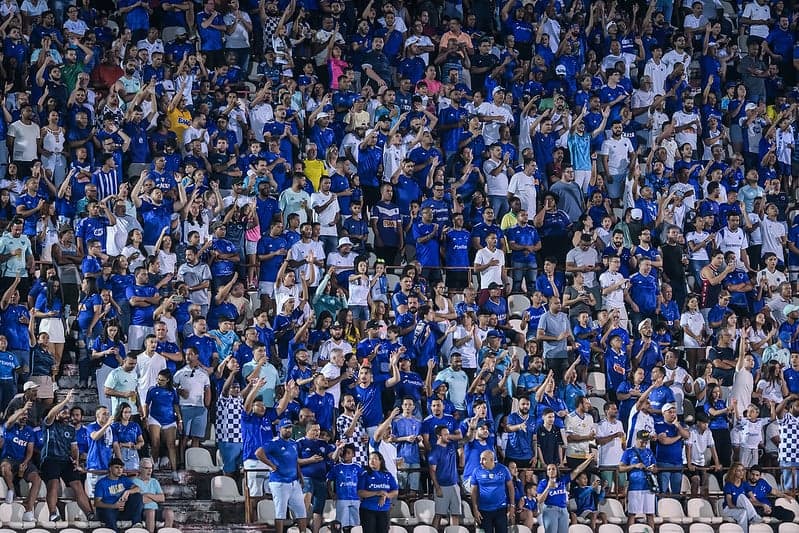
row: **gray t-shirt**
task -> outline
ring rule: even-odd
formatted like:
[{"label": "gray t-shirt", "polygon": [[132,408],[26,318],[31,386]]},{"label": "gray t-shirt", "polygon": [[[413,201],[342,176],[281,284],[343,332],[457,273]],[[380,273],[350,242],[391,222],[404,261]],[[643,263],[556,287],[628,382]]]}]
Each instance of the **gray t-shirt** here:
[{"label": "gray t-shirt", "polygon": [[[557,336],[564,332],[570,331],[570,325],[568,316],[563,311],[555,315],[548,311],[541,316],[539,323],[538,328],[544,330],[544,334],[548,336]],[[543,354],[544,358],[567,358],[568,354],[567,345],[567,339],[563,339],[559,341],[543,341]]]}]

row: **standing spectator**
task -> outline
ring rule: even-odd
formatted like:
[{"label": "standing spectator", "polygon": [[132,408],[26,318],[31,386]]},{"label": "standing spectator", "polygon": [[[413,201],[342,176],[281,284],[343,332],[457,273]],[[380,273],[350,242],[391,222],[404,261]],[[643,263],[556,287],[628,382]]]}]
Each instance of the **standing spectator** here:
[{"label": "standing spectator", "polygon": [[461,507],[460,488],[458,483],[457,460],[457,445],[449,439],[449,429],[445,426],[436,426],[435,431],[437,440],[428,456],[430,478],[433,482],[435,506],[435,515],[432,526],[438,529],[442,517],[448,517],[450,525],[457,526],[461,513]]},{"label": "standing spectator", "polygon": [[543,355],[547,369],[562,377],[568,366],[568,346],[573,340],[568,316],[561,311],[561,302],[559,296],[552,296],[549,300],[549,310],[540,317],[536,339],[543,342]]},{"label": "standing spectator", "polygon": [[637,430],[634,447],[626,449],[622,455],[619,467],[620,473],[628,473],[629,480],[627,513],[628,517],[628,526],[634,524],[636,515],[644,513],[650,528],[654,531],[655,499],[654,487],[649,483],[657,469],[655,457],[649,446],[651,432],[644,430]]},{"label": "standing spectator", "polygon": [[279,437],[272,441],[264,443],[255,453],[259,460],[271,469],[269,480],[269,487],[275,501],[275,524],[277,533],[283,533],[283,523],[287,516],[287,510],[291,510],[293,516],[299,523],[300,530],[304,531],[306,526],[306,509],[302,493],[303,476],[299,462],[299,450],[297,442],[291,439],[293,424],[289,419],[282,419],[278,425]]},{"label": "standing spectator", "polygon": [[386,468],[385,460],[379,452],[370,452],[368,465],[361,474],[358,480],[358,495],[361,500],[360,511],[361,526],[366,530],[378,533],[389,533],[389,512],[391,505],[391,500],[398,496],[398,486],[395,478]]},{"label": "standing spectator", "polygon": [[655,456],[657,460],[657,467],[664,470],[659,473],[659,484],[662,491],[668,494],[679,494],[681,490],[684,447],[684,441],[690,437],[690,432],[677,420],[676,408],[673,404],[667,403],[662,407],[663,421],[655,424],[655,431],[657,435],[657,444]]},{"label": "standing spectator", "polygon": [[515,498],[513,482],[507,467],[496,462],[494,451],[487,450],[480,453],[480,466],[473,473],[470,480],[471,488],[472,511],[476,524],[482,528],[485,533],[495,533],[507,531],[509,517],[513,517],[515,513]]},{"label": "standing spectator", "polygon": [[205,437],[208,420],[208,410],[211,400],[211,392],[209,376],[200,366],[197,349],[188,347],[185,351],[186,357],[186,365],[175,373],[174,381],[179,398],[179,404],[183,422],[183,429],[181,441],[181,457],[189,446],[194,448],[199,447],[201,439]]},{"label": "standing spectator", "polygon": [[592,452],[568,474],[560,475],[558,465],[549,463],[546,467],[546,478],[538,482],[537,493],[538,504],[542,507],[541,522],[546,531],[550,531],[558,533],[567,533],[569,528],[569,515],[567,507],[569,497],[568,486],[591,464],[596,454]]}]

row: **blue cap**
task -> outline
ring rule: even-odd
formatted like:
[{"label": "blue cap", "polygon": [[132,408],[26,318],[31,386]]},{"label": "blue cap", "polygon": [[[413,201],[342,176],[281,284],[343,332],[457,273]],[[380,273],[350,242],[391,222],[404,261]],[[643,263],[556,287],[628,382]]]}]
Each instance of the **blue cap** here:
[{"label": "blue cap", "polygon": [[437,380],[433,382],[432,386],[432,390],[434,391],[438,389],[441,385],[445,385],[448,389],[448,383],[445,381],[439,380]]},{"label": "blue cap", "polygon": [[308,85],[312,84],[312,78],[306,75],[302,75],[298,77],[298,85]]},{"label": "blue cap", "polygon": [[287,419],[283,419],[278,423],[278,428],[281,429],[288,427],[293,427],[293,424],[291,420]]},{"label": "blue cap", "polygon": [[502,334],[499,331],[495,330],[491,330],[487,332],[487,338],[493,338],[491,337],[498,338],[502,338]]}]

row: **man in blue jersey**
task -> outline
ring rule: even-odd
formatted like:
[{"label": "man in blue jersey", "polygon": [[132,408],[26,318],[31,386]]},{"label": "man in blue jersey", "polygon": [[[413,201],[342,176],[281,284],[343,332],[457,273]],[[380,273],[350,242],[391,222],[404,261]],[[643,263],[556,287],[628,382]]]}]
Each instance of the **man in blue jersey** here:
[{"label": "man in blue jersey", "polygon": [[471,478],[471,491],[472,509],[476,525],[482,528],[485,533],[500,533],[508,530],[508,522],[515,514],[515,492],[511,475],[507,467],[496,462],[494,451],[485,450],[480,454],[480,467],[473,472]]},{"label": "man in blue jersey", "polygon": [[436,428],[440,426],[446,427],[449,431],[447,435],[448,440],[453,441],[457,441],[463,438],[457,422],[452,415],[445,414],[442,400],[438,398],[434,398],[430,404],[430,415],[423,420],[421,428],[421,434],[423,439],[424,449],[429,452],[436,441],[438,437],[435,432]]},{"label": "man in blue jersey", "polygon": [[649,446],[651,434],[645,430],[640,430],[636,433],[635,446],[627,449],[623,452],[619,465],[619,472],[628,474],[628,525],[633,525],[637,514],[645,514],[651,530],[655,530],[654,520],[655,508],[655,495],[648,481],[648,474],[658,472],[655,463],[655,458]]},{"label": "man in blue jersey", "polygon": [[95,421],[87,426],[87,430],[89,447],[86,462],[87,475],[85,488],[88,497],[92,499],[95,495],[95,488],[97,481],[109,472],[109,462],[114,456],[119,457],[120,453],[119,444],[115,434],[111,428],[114,420],[105,406],[101,406],[96,409],[95,416]]},{"label": "man in blue jersey", "polygon": [[690,431],[679,422],[675,405],[667,402],[662,408],[663,420],[655,423],[655,432],[657,440],[657,445],[655,453],[658,468],[667,470],[659,473],[659,484],[663,492],[677,494],[681,491],[682,472],[685,441],[690,438]]},{"label": "man in blue jersey", "polygon": [[429,473],[434,489],[435,515],[432,526],[438,530],[442,517],[449,516],[450,525],[457,526],[461,512],[461,500],[458,479],[457,463],[458,459],[458,445],[450,440],[449,429],[444,425],[435,427],[436,442],[428,455]]},{"label": "man in blue jersey", "polygon": [[30,484],[28,496],[25,502],[25,512],[22,518],[23,522],[34,521],[34,506],[38,497],[41,480],[38,470],[32,461],[36,437],[33,430],[28,424],[28,411],[32,406],[32,402],[27,402],[22,407],[14,412],[6,421],[3,427],[4,437],[0,467],[0,471],[8,489],[6,495],[6,503],[11,503],[14,499],[15,478],[23,479]]},{"label": "man in blue jersey", "polygon": [[528,210],[521,209],[517,215],[517,225],[510,228],[506,231],[506,237],[511,253],[511,260],[513,287],[512,291],[515,293],[522,292],[521,285],[523,279],[529,295],[535,290],[535,280],[537,276],[537,265],[536,254],[541,248],[541,241],[536,228],[528,223]]},{"label": "man in blue jersey", "polygon": [[392,202],[393,192],[392,184],[384,183],[380,188],[380,201],[375,204],[371,210],[370,224],[374,233],[374,240],[375,254],[389,265],[396,264],[397,255],[404,247],[404,233],[402,229],[402,220],[399,207]]},{"label": "man in blue jersey", "polygon": [[322,524],[322,515],[324,511],[327,495],[326,479],[329,461],[334,450],[333,446],[320,438],[320,425],[314,421],[306,424],[305,436],[296,442],[299,454],[298,460],[304,480],[303,491],[305,498],[310,504],[313,515],[313,529],[318,531]]},{"label": "man in blue jersey", "polygon": [[226,226],[221,222],[215,222],[212,227],[213,235],[212,244],[210,249],[211,261],[212,282],[214,287],[218,288],[223,286],[229,282],[232,278],[235,270],[235,265],[241,261],[240,253],[235,244],[225,238],[227,230]]},{"label": "man in blue jersey", "polygon": [[284,521],[287,517],[287,510],[290,509],[298,524],[301,532],[306,530],[306,510],[302,490],[304,482],[299,459],[299,450],[297,442],[291,439],[293,428],[292,421],[283,418],[278,424],[279,438],[265,443],[254,452],[259,460],[271,469],[269,480],[269,487],[273,498],[275,510],[275,527],[277,533],[283,533]]},{"label": "man in blue jersey", "polygon": [[146,267],[139,267],[134,271],[135,285],[126,288],[126,297],[131,307],[131,320],[128,332],[128,350],[142,350],[146,336],[154,333],[154,326],[153,315],[156,307],[160,302],[161,298],[156,287],[149,285],[149,277]]},{"label": "man in blue jersey", "polygon": [[462,213],[454,213],[451,218],[452,226],[448,225],[442,230],[441,235],[444,252],[445,264],[448,268],[446,281],[449,288],[456,291],[463,291],[469,284],[469,268],[471,264],[469,258],[469,247],[471,235],[464,227],[464,218]]},{"label": "man in blue jersey", "polygon": [[382,400],[382,387],[391,388],[401,379],[398,368],[399,350],[390,355],[391,378],[383,382],[376,381],[370,366],[361,366],[358,373],[358,381],[354,389],[354,395],[363,412],[363,423],[370,438],[374,438],[377,428],[384,419]]},{"label": "man in blue jersey", "polygon": [[440,225],[434,222],[433,215],[433,208],[429,206],[421,209],[421,215],[420,219],[413,222],[411,232],[416,244],[416,258],[423,267],[422,276],[434,283],[441,279],[440,258]]},{"label": "man in blue jersey", "polygon": [[515,462],[519,468],[530,468],[534,464],[532,460],[534,455],[532,442],[535,436],[536,428],[535,417],[530,412],[531,403],[528,398],[524,397],[519,399],[519,403],[518,412],[514,412],[508,415],[506,426],[508,433],[508,442],[505,457],[506,464],[511,461]]},{"label": "man in blue jersey", "polygon": [[143,527],[143,499],[140,489],[129,477],[123,476],[124,462],[119,459],[115,458],[110,461],[108,475],[97,482],[94,501],[98,516],[105,526],[117,531],[117,521],[121,519],[133,521],[133,527]]}]

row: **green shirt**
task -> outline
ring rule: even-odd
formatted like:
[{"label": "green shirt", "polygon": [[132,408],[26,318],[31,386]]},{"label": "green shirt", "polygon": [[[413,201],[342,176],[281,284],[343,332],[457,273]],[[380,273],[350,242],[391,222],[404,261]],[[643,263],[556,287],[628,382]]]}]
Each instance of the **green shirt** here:
[{"label": "green shirt", "polygon": [[77,62],[73,64],[64,64],[61,68],[62,79],[67,88],[67,95],[71,94],[76,88],[78,74],[84,71],[85,65],[81,62]]}]

